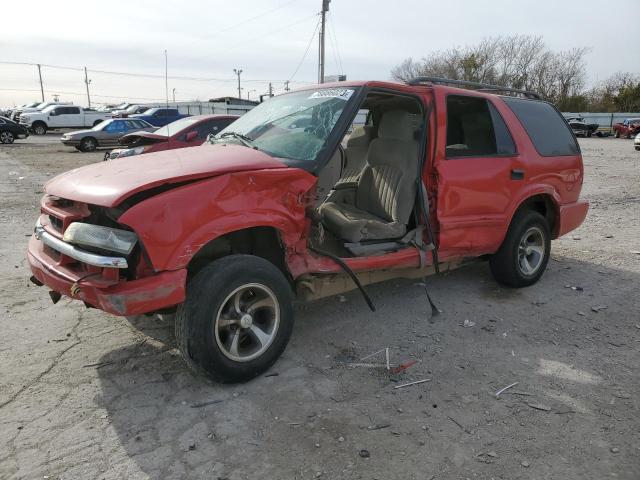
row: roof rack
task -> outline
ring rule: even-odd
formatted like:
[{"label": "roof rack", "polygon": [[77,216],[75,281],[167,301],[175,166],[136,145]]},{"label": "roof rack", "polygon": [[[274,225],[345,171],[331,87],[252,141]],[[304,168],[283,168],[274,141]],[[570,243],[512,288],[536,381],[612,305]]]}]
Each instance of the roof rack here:
[{"label": "roof rack", "polygon": [[519,95],[526,98],[541,100],[540,95],[534,92],[496,85],[460,80],[435,77],[422,76],[418,77],[415,77],[406,82],[410,85],[433,84],[438,84],[470,87],[479,91],[496,92],[496,93],[500,92]]}]

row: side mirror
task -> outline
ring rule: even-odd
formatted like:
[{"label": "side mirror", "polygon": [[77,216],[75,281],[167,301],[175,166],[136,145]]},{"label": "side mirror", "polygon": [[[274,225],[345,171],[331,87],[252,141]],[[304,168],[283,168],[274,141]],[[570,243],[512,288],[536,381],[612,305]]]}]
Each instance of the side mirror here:
[{"label": "side mirror", "polygon": [[198,135],[197,131],[191,131],[187,133],[185,137],[185,142],[190,142],[196,139]]}]

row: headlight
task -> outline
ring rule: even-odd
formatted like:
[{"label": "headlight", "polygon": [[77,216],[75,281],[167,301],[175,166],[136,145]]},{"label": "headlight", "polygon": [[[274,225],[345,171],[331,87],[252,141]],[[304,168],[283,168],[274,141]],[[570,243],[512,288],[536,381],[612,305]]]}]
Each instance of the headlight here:
[{"label": "headlight", "polygon": [[119,158],[137,155],[143,153],[145,149],[145,147],[141,146],[142,147],[138,147],[130,149],[122,150],[119,154],[117,158]]},{"label": "headlight", "polygon": [[129,231],[78,222],[73,222],[66,230],[63,237],[63,241],[73,244],[81,245],[98,248],[127,255],[131,252],[137,241],[137,235]]}]

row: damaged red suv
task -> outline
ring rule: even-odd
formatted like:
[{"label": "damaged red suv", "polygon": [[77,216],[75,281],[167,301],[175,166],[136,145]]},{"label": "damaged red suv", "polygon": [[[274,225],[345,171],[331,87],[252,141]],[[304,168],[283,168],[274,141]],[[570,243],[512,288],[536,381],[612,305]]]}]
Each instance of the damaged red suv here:
[{"label": "damaged red suv", "polygon": [[272,98],[256,107],[200,147],[160,152],[90,165],[60,175],[47,183],[35,232],[29,243],[28,257],[35,283],[48,286],[54,300],[63,294],[115,315],[176,312],[175,333],[185,361],[193,370],[221,382],[245,381],[268,369],[283,351],[293,330],[293,299],[311,300],[359,288],[369,303],[364,285],[393,278],[415,278],[453,269],[474,258],[487,260],[497,282],[514,287],[530,286],[541,278],[549,259],[550,241],[580,226],[589,208],[579,197],[583,179],[582,155],[572,131],[558,111],[532,93],[466,82],[463,89],[450,86],[461,82],[422,77],[405,84],[381,82],[354,82],[315,86]]}]

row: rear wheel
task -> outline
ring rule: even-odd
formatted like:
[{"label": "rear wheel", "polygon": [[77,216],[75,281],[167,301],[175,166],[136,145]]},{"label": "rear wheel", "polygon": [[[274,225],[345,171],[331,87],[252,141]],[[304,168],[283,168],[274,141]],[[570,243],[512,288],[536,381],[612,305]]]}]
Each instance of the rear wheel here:
[{"label": "rear wheel", "polygon": [[292,293],[289,283],[281,271],[270,262],[262,258],[249,255],[232,255],[215,261],[201,270],[188,284],[186,300],[176,311],[175,329],[177,344],[188,366],[194,371],[221,383],[233,383],[246,381],[267,370],[278,358],[284,350],[292,332],[293,323]]},{"label": "rear wheel", "polygon": [[516,214],[510,226],[504,241],[500,248],[490,259],[490,268],[495,279],[500,283],[513,287],[523,287],[531,285],[537,282],[543,274],[548,262],[550,251],[550,230],[546,218],[539,213],[531,210],[524,210]]},{"label": "rear wheel", "polygon": [[95,138],[91,137],[85,137],[87,138],[83,138],[80,144],[80,150],[83,152],[90,152],[96,150],[97,146],[97,142]]},{"label": "rear wheel", "polygon": [[4,132],[0,132],[0,143],[6,144],[10,144],[13,143],[15,138],[12,132],[8,131],[2,131]]},{"label": "rear wheel", "polygon": [[46,124],[43,122],[35,122],[32,126],[33,133],[37,135],[42,135],[46,134],[47,128]]}]

